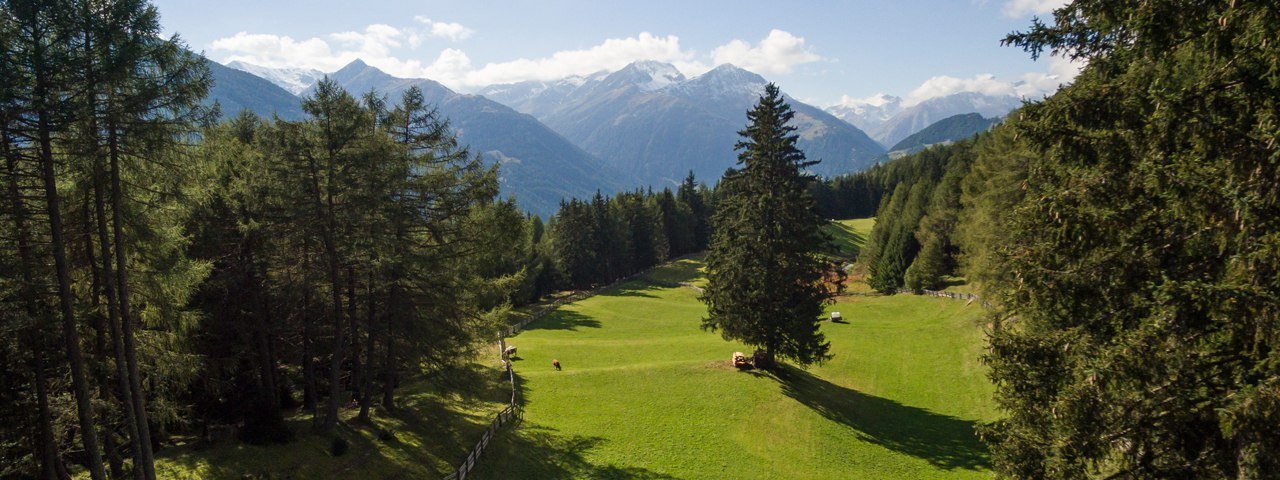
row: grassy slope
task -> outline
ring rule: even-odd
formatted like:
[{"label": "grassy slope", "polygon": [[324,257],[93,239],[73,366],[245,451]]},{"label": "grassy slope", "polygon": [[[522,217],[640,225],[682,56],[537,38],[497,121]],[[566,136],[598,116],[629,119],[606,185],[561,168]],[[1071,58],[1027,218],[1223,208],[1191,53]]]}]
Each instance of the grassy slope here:
[{"label": "grassy slope", "polygon": [[875,218],[840,220],[829,223],[824,230],[831,236],[837,247],[837,254],[846,258],[854,258],[860,250],[864,246],[875,223]]},{"label": "grassy slope", "polygon": [[[910,296],[847,297],[834,306],[851,323],[822,325],[836,358],[808,371],[789,369],[781,377],[736,371],[727,366],[730,352],[749,349],[697,328],[704,309],[690,288],[665,288],[640,279],[565,308],[510,341],[520,347],[522,359],[516,363],[527,403],[525,422],[518,429],[499,436],[476,472],[480,478],[959,478],[989,478],[987,453],[972,431],[976,422],[994,419],[991,391],[978,357],[983,349],[979,307],[958,301]],[[689,260],[651,274],[665,282],[686,281],[699,274],[697,260]],[[552,358],[560,360],[565,370],[557,373],[549,366]]]},{"label": "grassy slope", "polygon": [[[431,382],[415,382],[398,393],[399,411],[389,418],[381,409],[374,412],[376,426],[395,433],[395,440],[382,442],[372,428],[359,426],[354,419],[356,409],[342,411],[346,421],[338,427],[338,435],[346,439],[351,447],[345,455],[338,457],[329,455],[330,438],[310,434],[310,415],[299,414],[287,419],[297,435],[297,441],[285,445],[255,446],[229,441],[212,447],[184,446],[162,450],[156,461],[157,477],[167,479],[240,479],[247,474],[255,478],[288,479],[343,478],[391,479],[398,478],[441,478],[462,461],[509,396],[510,390],[496,365],[473,364]],[[491,353],[496,358],[496,347]]]}]

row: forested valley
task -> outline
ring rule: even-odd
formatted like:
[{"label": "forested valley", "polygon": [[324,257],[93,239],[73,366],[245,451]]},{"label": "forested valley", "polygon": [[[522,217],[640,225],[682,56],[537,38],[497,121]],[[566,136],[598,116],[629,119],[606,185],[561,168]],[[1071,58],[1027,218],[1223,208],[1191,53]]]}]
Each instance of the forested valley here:
[{"label": "forested valley", "polygon": [[[596,288],[712,246],[717,206],[733,193],[690,175],[677,185],[566,199],[548,219],[528,214],[499,194],[500,168],[469,149],[415,86],[397,98],[345,90],[327,79],[303,100],[306,120],[289,121],[202,105],[212,80],[202,58],[176,37],[164,37],[156,9],[144,1],[7,1],[0,3],[0,324],[0,477],[156,479],[155,455],[179,438],[207,438],[219,426],[236,425],[235,441],[258,445],[288,443],[395,410],[403,384],[442,375],[471,360],[511,322],[511,312],[563,291]],[[1056,53],[1089,63],[1075,82],[1041,101],[1028,102],[986,133],[831,178],[805,177],[804,207],[831,219],[876,217],[866,245],[845,268],[880,294],[917,293],[967,281],[987,308],[987,364],[1002,417],[979,429],[997,475],[1014,478],[1274,478],[1280,470],[1280,85],[1280,7],[1266,2],[1148,2],[1141,5],[1079,0],[1003,41],[1036,56]],[[284,422],[289,411],[309,415],[308,430]]]}]

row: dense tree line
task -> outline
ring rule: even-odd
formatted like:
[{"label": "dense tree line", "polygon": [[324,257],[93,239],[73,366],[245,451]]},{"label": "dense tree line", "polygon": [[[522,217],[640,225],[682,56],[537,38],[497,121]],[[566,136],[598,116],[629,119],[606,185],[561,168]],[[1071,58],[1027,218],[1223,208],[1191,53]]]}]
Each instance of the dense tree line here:
[{"label": "dense tree line", "polygon": [[[881,292],[892,293],[903,287],[914,290],[940,288],[945,277],[956,272],[959,250],[954,236],[960,207],[961,184],[968,172],[975,140],[969,140],[942,147],[935,147],[890,163],[882,167],[888,172],[885,195],[875,214],[877,221],[858,259],[870,286]],[[982,135],[977,141],[984,141],[986,137]]]},{"label": "dense tree line", "polygon": [[154,478],[153,453],[175,434],[199,435],[207,425],[242,424],[241,439],[253,442],[287,441],[295,434],[284,425],[281,409],[300,405],[312,414],[316,431],[327,434],[341,421],[340,405],[359,404],[358,420],[368,420],[374,405],[393,410],[398,384],[411,376],[447,367],[496,331],[506,307],[533,297],[529,270],[541,230],[510,201],[497,201],[497,173],[457,143],[448,125],[412,89],[393,103],[370,93],[356,98],[326,80],[304,101],[309,120],[292,122],[243,115],[215,124],[216,110],[200,106],[211,83],[205,61],[175,38],[162,38],[156,10],[144,1],[7,1],[0,4],[0,150],[4,199],[0,204],[0,359],[0,450],[0,476],[67,478],[79,463],[91,478]]},{"label": "dense tree line", "polygon": [[[609,198],[598,193],[590,200],[572,199],[562,203],[559,210],[551,219],[546,251],[551,259],[551,278],[543,286],[578,289],[606,284],[656,265],[669,259],[704,250],[710,239],[711,217],[715,200],[713,190],[696,182],[691,172],[674,193],[669,187],[659,192],[640,190],[619,193]],[[550,290],[538,290],[539,295]]]},{"label": "dense tree line", "polygon": [[959,272],[975,283],[992,308],[989,364],[1004,418],[984,430],[999,475],[1014,478],[1276,478],[1280,466],[1280,286],[1280,250],[1275,249],[1280,205],[1276,114],[1279,110],[1280,8],[1270,3],[1228,2],[1193,4],[1169,1],[1134,4],[1079,0],[1057,9],[1053,23],[1038,23],[1005,39],[1037,56],[1047,51],[1089,62],[1076,81],[1051,97],[1013,112],[1006,123],[970,142],[932,149],[881,166],[902,173],[884,185],[877,223],[860,261],[872,286],[885,291],[936,287],[942,275]]}]

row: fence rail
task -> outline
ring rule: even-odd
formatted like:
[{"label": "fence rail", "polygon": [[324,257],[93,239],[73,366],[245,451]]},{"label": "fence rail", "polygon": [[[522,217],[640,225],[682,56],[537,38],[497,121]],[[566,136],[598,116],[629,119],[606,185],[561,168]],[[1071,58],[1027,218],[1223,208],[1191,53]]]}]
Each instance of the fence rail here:
[{"label": "fence rail", "polygon": [[[519,391],[516,378],[510,362],[505,363],[512,391],[511,399],[507,407],[497,415],[475,446],[455,472],[444,477],[444,480],[464,480],[474,468],[480,456],[496,432],[502,427],[523,418],[523,410],[519,402]],[[531,323],[544,317],[565,304],[585,299],[599,292],[637,278],[644,277],[654,269],[662,265],[658,265],[635,274],[617,280],[609,284],[588,290],[577,291],[548,303],[526,318],[499,331],[496,341],[516,335]],[[669,260],[674,261],[692,257],[696,253]],[[697,286],[681,284],[701,291]]]},{"label": "fence rail", "polygon": [[965,300],[972,302],[977,301],[984,307],[990,308],[989,304],[976,294],[970,293],[951,292],[931,290],[927,290],[915,291],[907,289],[899,289],[896,293],[903,294],[915,294],[945,298]]}]

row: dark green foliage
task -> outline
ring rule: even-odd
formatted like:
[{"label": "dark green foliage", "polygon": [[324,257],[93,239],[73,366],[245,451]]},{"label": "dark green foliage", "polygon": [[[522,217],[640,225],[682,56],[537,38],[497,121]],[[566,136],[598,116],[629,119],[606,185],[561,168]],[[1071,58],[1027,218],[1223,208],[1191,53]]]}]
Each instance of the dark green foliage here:
[{"label": "dark green foliage", "polygon": [[1012,127],[1029,152],[1023,183],[994,188],[1026,190],[1019,195],[977,195],[986,205],[1010,204],[992,223],[1001,242],[981,264],[1005,272],[984,287],[1006,322],[993,336],[989,360],[1006,418],[988,430],[996,469],[1004,476],[1024,478],[1273,478],[1280,474],[1280,300],[1280,183],[1280,121],[1280,6],[1273,2],[1115,2],[1080,0],[1056,10],[1054,21],[1009,36],[1007,41],[1036,55],[1050,51],[1090,62],[1073,84],[1040,104],[1026,107]]},{"label": "dark green foliage", "polygon": [[349,442],[343,437],[334,436],[330,443],[329,453],[333,456],[337,457],[345,455],[349,449]]},{"label": "dark green foliage", "polygon": [[813,178],[802,172],[810,163],[796,147],[795,127],[788,125],[794,114],[771,83],[755,108],[747,113],[749,124],[740,134],[744,139],[738,143],[740,169],[730,170],[721,182],[717,208],[713,218],[715,228],[707,259],[708,285],[701,299],[708,304],[708,316],[703,322],[703,328],[720,331],[723,336],[760,348],[771,362],[776,357],[788,358],[804,366],[826,360],[829,347],[817,325],[824,306],[838,290],[841,282],[827,283],[829,273],[840,271],[820,254],[827,240],[819,228],[825,223],[808,191]]},{"label": "dark green foliage", "polygon": [[543,247],[555,269],[544,272],[543,286],[537,290],[536,298],[551,291],[551,283],[570,288],[582,289],[605,284],[639,272],[666,260],[703,250],[698,235],[709,233],[710,189],[696,184],[691,174],[675,195],[669,188],[659,192],[637,190],[608,197],[598,194],[590,202],[577,199],[562,202],[559,210],[550,223],[548,238]]}]

